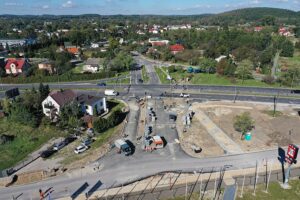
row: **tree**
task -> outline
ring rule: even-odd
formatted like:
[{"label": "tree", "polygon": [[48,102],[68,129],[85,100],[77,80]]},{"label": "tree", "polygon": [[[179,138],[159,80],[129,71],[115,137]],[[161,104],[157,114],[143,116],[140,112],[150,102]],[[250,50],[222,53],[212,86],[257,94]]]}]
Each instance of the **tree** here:
[{"label": "tree", "polygon": [[209,58],[204,58],[202,59],[201,59],[199,64],[202,70],[206,72],[207,73],[215,73],[216,71],[217,62],[213,59]]},{"label": "tree", "polygon": [[280,82],[284,85],[293,87],[294,86],[299,84],[300,80],[300,67],[298,66],[294,66],[289,68],[288,69],[286,72],[282,73],[279,79],[279,83]]},{"label": "tree", "polygon": [[252,119],[249,112],[245,112],[240,115],[236,115],[234,118],[234,125],[235,130],[241,132],[241,138],[243,138],[245,134],[253,129],[255,121]]},{"label": "tree", "polygon": [[124,71],[128,71],[133,64],[134,64],[134,60],[131,55],[127,54],[124,52],[119,52],[115,58],[114,58],[110,64],[111,69],[114,71],[120,72]]},{"label": "tree", "polygon": [[109,127],[108,121],[104,118],[100,118],[96,119],[93,123],[93,128],[94,128],[96,132],[101,133],[107,130]]},{"label": "tree", "polygon": [[245,79],[249,79],[253,78],[252,73],[252,67],[250,62],[246,60],[244,60],[244,61],[240,63],[236,69],[236,74],[239,79],[242,79],[243,83]]},{"label": "tree", "polygon": [[230,77],[234,76],[236,68],[236,65],[233,63],[231,59],[227,59],[225,58],[221,60],[217,65],[217,73],[220,75],[224,75]]},{"label": "tree", "polygon": [[40,83],[39,87],[39,91],[41,99],[43,100],[49,95],[50,91],[49,85],[43,85],[43,83]]},{"label": "tree", "polygon": [[30,112],[29,108],[22,106],[24,105],[20,102],[14,102],[10,110],[10,114],[8,118],[11,121],[15,123],[18,123],[23,125],[27,125],[33,127],[37,127],[38,125],[38,120],[36,116],[31,112]]}]

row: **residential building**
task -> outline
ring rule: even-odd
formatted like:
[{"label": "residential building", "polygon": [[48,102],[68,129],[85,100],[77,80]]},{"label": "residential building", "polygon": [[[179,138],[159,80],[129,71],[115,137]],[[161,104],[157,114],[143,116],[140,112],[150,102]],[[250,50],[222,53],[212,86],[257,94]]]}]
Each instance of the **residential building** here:
[{"label": "residential building", "polygon": [[58,117],[62,108],[67,105],[73,102],[77,103],[80,107],[82,112],[89,115],[94,115],[96,110],[97,114],[99,114],[107,111],[108,109],[107,110],[106,98],[102,97],[97,97],[89,95],[83,94],[76,94],[74,91],[70,90],[62,90],[64,91],[59,91],[50,93],[48,97],[42,102],[43,113],[47,116],[53,119]]},{"label": "residential building", "polygon": [[290,28],[282,27],[280,29],[279,27],[278,34],[282,36],[289,37],[294,36],[294,34],[288,29]]},{"label": "residential building", "polygon": [[11,47],[12,46],[22,46],[26,44],[26,39],[0,39],[0,44],[4,47],[6,47],[6,44]]},{"label": "residential building", "polygon": [[38,64],[38,68],[41,70],[45,70],[48,71],[49,74],[53,74],[56,70],[55,71],[54,64],[52,62],[48,61],[44,61],[44,62]]},{"label": "residential building", "polygon": [[58,117],[62,107],[72,102],[76,97],[77,96],[75,92],[71,90],[62,90],[64,91],[59,91],[50,93],[49,95],[42,103],[43,112],[44,114],[52,119]]},{"label": "residential building", "polygon": [[27,61],[26,59],[20,58],[22,59],[8,58],[6,62],[5,68],[6,74],[11,75],[9,74],[16,75],[23,73],[28,69],[30,65]]},{"label": "residential building", "polygon": [[100,58],[88,58],[84,65],[83,66],[83,72],[89,72],[94,73],[98,72],[100,68],[100,64],[99,64],[101,60]]},{"label": "residential building", "polygon": [[[95,114],[96,115],[103,113],[107,111],[106,98],[104,97],[97,97],[89,95],[83,94],[80,95],[76,97],[76,101],[81,105],[82,112],[92,116]],[[98,113],[93,113],[96,112]]]},{"label": "residential building", "polygon": [[184,46],[180,44],[174,44],[176,45],[171,45],[169,48],[172,54],[174,54],[174,55],[180,52],[184,51]]},{"label": "residential building", "polygon": [[263,30],[263,27],[261,26],[256,26],[258,27],[254,27],[254,32],[259,32]]},{"label": "residential building", "polygon": [[152,44],[152,46],[165,46],[169,44],[169,40],[164,40],[157,38],[149,38],[148,42]]}]

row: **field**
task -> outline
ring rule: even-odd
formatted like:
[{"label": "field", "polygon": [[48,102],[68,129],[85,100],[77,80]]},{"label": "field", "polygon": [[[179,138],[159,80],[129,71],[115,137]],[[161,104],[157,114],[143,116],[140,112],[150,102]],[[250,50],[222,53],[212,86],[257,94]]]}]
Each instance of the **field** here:
[{"label": "field", "polygon": [[36,150],[52,138],[60,137],[65,135],[65,133],[56,129],[55,127],[46,127],[42,126],[36,129],[14,123],[12,124],[5,119],[0,119],[0,134],[14,135],[15,139],[11,143],[7,143],[0,146],[0,170],[2,170],[13,166],[22,160],[27,157],[27,155]]}]

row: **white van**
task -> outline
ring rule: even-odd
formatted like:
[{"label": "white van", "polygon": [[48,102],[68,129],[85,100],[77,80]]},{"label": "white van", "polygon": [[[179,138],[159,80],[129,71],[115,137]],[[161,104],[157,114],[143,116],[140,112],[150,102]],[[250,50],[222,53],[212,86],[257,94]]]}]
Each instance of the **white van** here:
[{"label": "white van", "polygon": [[117,96],[118,94],[119,93],[114,90],[105,90],[104,93],[106,96]]}]

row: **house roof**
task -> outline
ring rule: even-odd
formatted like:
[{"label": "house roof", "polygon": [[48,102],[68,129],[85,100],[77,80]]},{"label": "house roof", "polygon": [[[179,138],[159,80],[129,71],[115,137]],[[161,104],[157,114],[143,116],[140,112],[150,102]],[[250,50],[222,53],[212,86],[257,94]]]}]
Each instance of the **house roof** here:
[{"label": "house roof", "polygon": [[15,64],[17,69],[22,69],[24,66],[26,61],[24,60],[26,59],[20,59],[8,58],[7,62],[5,66],[5,69],[10,69],[11,64]]},{"label": "house roof", "polygon": [[66,48],[68,52],[72,54],[76,54],[79,53],[79,49],[76,47],[69,47],[71,48]]},{"label": "house roof", "polygon": [[101,60],[100,58],[88,58],[86,62],[87,65],[99,65],[99,64]]},{"label": "house roof", "polygon": [[169,47],[171,51],[183,51],[184,49],[183,45],[179,44],[174,44],[176,45],[172,45]]},{"label": "house roof", "polygon": [[89,95],[84,94],[80,94],[82,95],[78,95],[76,98],[76,101],[80,103],[83,103],[87,105],[92,105],[99,101],[103,99],[102,97],[97,97]]},{"label": "house roof", "polygon": [[65,104],[69,103],[73,100],[74,100],[76,96],[77,96],[75,92],[71,90],[64,90],[62,91],[58,91],[50,94],[50,95],[56,102],[58,104],[61,106],[65,105]]}]

